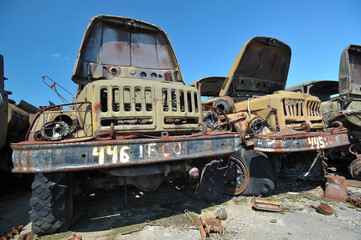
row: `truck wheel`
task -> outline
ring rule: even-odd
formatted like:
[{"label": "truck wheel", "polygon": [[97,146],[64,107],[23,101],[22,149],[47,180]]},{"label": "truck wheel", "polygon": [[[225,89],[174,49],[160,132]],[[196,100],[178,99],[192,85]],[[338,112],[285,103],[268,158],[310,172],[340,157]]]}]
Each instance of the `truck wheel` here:
[{"label": "truck wheel", "polygon": [[246,163],[249,170],[249,179],[248,184],[246,188],[242,193],[242,195],[247,196],[268,196],[272,194],[275,188],[275,184],[277,180],[277,178],[274,172],[272,164],[265,153],[252,150],[247,150],[242,148],[241,150],[235,153]]},{"label": "truck wheel", "polygon": [[225,172],[224,176],[225,176],[226,181],[225,186],[225,193],[229,195],[238,195],[242,193],[246,188],[249,183],[249,171],[245,161],[241,158],[239,152],[230,155],[229,158],[229,166]]},{"label": "truck wheel", "polygon": [[[280,173],[281,177],[294,179],[311,180],[322,180],[324,177],[324,168],[322,162],[322,160],[319,156],[318,158],[313,166],[312,165],[314,160],[317,156],[317,152],[304,152],[300,153],[292,153],[287,156],[287,158],[282,161],[282,169]],[[307,174],[308,170],[310,172]]]},{"label": "truck wheel", "polygon": [[30,201],[30,205],[32,209],[30,216],[30,219],[32,223],[32,229],[34,233],[41,235],[53,233],[66,230],[70,227],[73,210],[72,193],[72,174],[66,173],[36,173],[32,185],[32,196]]}]

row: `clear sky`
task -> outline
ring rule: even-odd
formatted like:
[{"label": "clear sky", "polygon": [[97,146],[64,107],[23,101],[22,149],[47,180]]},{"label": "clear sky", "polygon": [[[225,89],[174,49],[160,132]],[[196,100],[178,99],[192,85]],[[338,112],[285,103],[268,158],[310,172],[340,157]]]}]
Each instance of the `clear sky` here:
[{"label": "clear sky", "polygon": [[341,52],[349,44],[361,44],[361,0],[306,0],[294,1],[290,0],[280,1],[273,0],[265,1],[219,1],[210,0],[204,1],[155,1],[135,0],[131,1],[91,0],[84,1],[52,0],[0,0],[0,54],[4,55],[5,63],[5,74],[8,79],[5,83],[5,89],[14,93],[9,97],[18,102],[23,99],[36,106],[48,104],[48,100],[58,104],[62,103],[56,94],[42,83],[42,76],[46,74],[72,92],[75,92],[76,85],[71,80],[72,71],[82,38],[89,20],[95,15],[106,14],[136,18],[162,27],[169,35],[182,70],[186,85],[204,76],[226,76],[243,44],[250,38],[256,36],[267,36],[276,38],[288,44],[292,50],[292,56],[287,86],[293,85],[312,80],[337,80]]}]

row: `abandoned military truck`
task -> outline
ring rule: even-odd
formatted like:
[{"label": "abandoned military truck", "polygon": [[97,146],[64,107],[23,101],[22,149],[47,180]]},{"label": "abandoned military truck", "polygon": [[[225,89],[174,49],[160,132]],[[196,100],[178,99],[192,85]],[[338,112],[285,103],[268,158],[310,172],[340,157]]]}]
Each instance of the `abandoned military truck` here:
[{"label": "abandoned military truck", "polygon": [[332,122],[333,127],[325,129],[323,117],[320,110],[321,102],[318,98],[308,94],[289,92],[284,91],[288,73],[291,56],[291,50],[288,45],[276,39],[267,37],[254,37],[243,46],[226,77],[206,77],[190,84],[200,90],[202,97],[209,97],[202,102],[204,121],[209,129],[220,129],[229,130],[240,133],[242,149],[238,153],[240,158],[246,163],[249,169],[249,183],[243,194],[254,195],[269,195],[274,189],[278,175],[288,177],[304,179],[314,179],[323,177],[323,171],[322,158],[324,154],[324,150],[348,144],[347,131],[340,122]]},{"label": "abandoned military truck", "polygon": [[11,159],[11,152],[10,143],[19,142],[24,140],[26,134],[29,127],[29,114],[38,112],[37,108],[23,100],[22,99],[18,105],[14,100],[8,98],[13,93],[5,90],[5,80],[7,79],[4,75],[4,58],[0,53],[0,127],[0,169],[2,177],[7,179],[10,177],[11,171],[13,167]]},{"label": "abandoned military truck", "polygon": [[228,173],[223,174],[226,190],[230,193],[238,193],[243,191],[247,182],[247,169],[238,156],[232,154],[239,149],[239,134],[223,131],[207,131],[202,119],[201,100],[198,90],[190,86],[185,86],[181,70],[168,36],[161,28],[139,20],[124,17],[101,15],[93,18],[87,28],[73,70],[72,79],[77,85],[77,92],[72,103],[47,107],[37,113],[28,133],[26,141],[12,145],[14,172],[21,173],[35,173],[35,178],[32,184],[31,211],[30,217],[33,231],[38,234],[46,234],[66,230],[70,225],[73,212],[73,198],[79,198],[87,189],[100,188],[110,188],[123,185],[133,185],[144,191],[154,191],[165,179],[182,178],[189,182],[200,181],[198,191],[204,195],[200,199],[212,199],[213,191],[207,192],[208,187],[201,187],[213,181],[211,172],[219,167]]},{"label": "abandoned military truck", "polygon": [[347,166],[353,178],[361,180],[361,146],[360,142],[361,138],[361,56],[361,46],[352,44],[346,47],[343,51],[341,57],[339,71],[339,81],[333,81],[321,80],[304,83],[285,89],[289,91],[311,94],[321,99],[321,112],[327,124],[330,125],[335,121],[339,121],[348,129],[348,133],[350,144],[342,147],[329,149],[325,153],[328,160],[327,163],[330,167],[335,167],[339,169]]}]

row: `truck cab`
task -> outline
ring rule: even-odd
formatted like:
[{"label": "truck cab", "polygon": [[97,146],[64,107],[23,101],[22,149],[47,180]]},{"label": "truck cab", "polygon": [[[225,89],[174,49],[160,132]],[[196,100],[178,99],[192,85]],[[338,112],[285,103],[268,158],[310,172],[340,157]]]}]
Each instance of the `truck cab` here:
[{"label": "truck cab", "polygon": [[[323,150],[348,144],[347,131],[340,123],[336,123],[334,128],[324,128],[325,122],[321,112],[321,103],[320,99],[307,93],[300,93],[284,91],[285,89],[291,56],[291,49],[288,45],[277,39],[268,37],[255,37],[247,41],[240,51],[226,77],[206,77],[190,84],[200,90],[201,95],[208,98],[201,103],[205,110],[203,116],[205,121],[210,129],[222,128],[240,133],[244,159],[250,168],[250,179],[256,181],[258,176],[262,175],[259,167],[251,167],[253,161],[262,161],[267,168],[274,169],[275,175],[279,172],[287,176],[305,179],[312,179],[322,176],[323,171],[322,162],[319,156],[323,155]],[[278,178],[270,171],[264,171],[264,178],[269,180]],[[268,162],[272,162],[272,167]]]}]

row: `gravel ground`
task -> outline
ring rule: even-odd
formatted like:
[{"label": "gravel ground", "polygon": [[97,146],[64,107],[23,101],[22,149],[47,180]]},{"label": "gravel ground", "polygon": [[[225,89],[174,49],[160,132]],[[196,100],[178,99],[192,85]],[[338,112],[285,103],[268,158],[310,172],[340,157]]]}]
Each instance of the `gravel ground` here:
[{"label": "gravel ground", "polygon": [[[202,203],[186,197],[182,192],[165,183],[157,190],[150,193],[144,193],[130,187],[128,193],[128,205],[125,207],[122,189],[95,192],[89,195],[88,199],[77,207],[76,217],[76,221],[68,232],[39,237],[39,239],[67,239],[73,234],[82,235],[84,240],[102,239],[106,240],[125,239],[171,239],[175,240],[192,239],[200,239],[200,234],[197,226],[191,226],[192,222],[197,220],[200,215],[207,216],[214,214],[220,207],[225,208],[228,214],[228,218],[222,221],[222,225],[225,229],[225,234],[219,235],[214,233],[210,235],[211,239],[337,239],[361,239],[361,210],[349,204],[331,201],[322,198],[322,188],[316,184],[307,185],[303,182],[280,182],[275,194],[267,199],[276,200],[289,211],[280,213],[256,211],[252,209],[253,197],[233,197],[225,196],[222,200],[212,203]],[[23,233],[31,231],[29,220],[29,200],[32,193],[28,191],[19,191],[0,198],[0,232],[10,231],[11,227],[22,225],[26,226]],[[328,216],[322,215],[309,205],[317,205],[324,201],[334,208],[335,214]],[[352,192],[361,192],[361,189],[348,187]]]}]

